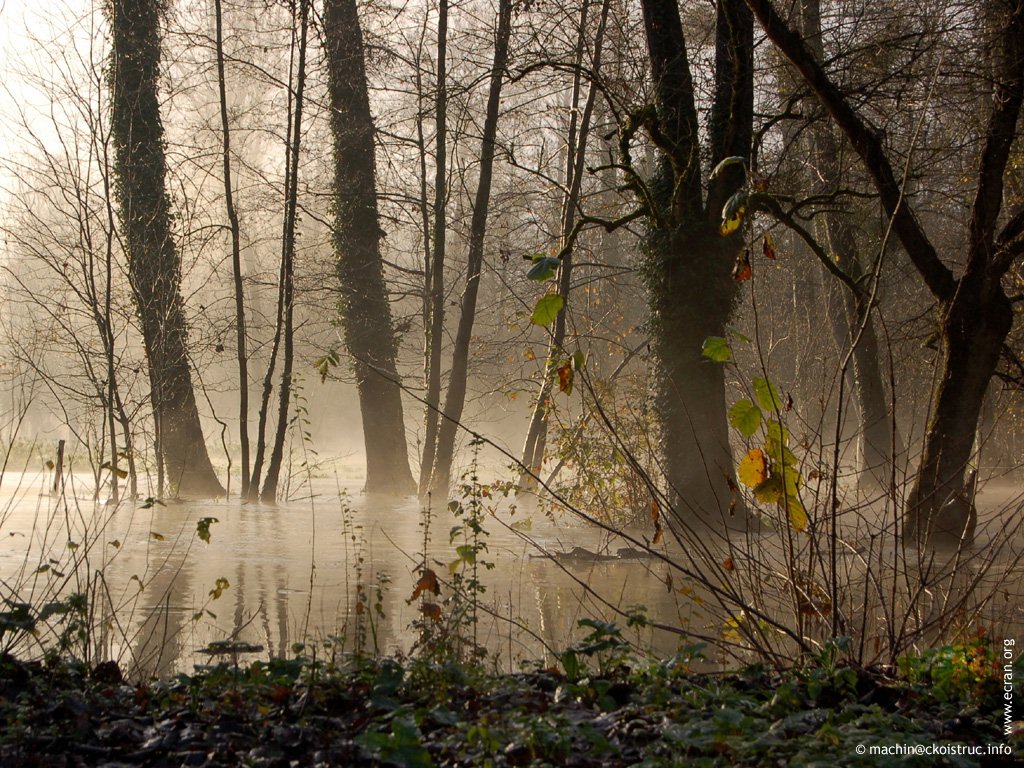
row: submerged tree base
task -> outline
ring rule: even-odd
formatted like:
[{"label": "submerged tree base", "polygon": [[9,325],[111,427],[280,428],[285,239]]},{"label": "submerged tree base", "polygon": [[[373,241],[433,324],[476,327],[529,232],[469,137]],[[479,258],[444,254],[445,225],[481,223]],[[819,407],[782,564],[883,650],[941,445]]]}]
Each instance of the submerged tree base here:
[{"label": "submerged tree base", "polygon": [[[46,665],[0,657],[0,761],[5,766],[112,765],[178,766],[527,765],[589,766],[758,765],[1016,765],[1024,756],[1020,736],[1003,736],[1002,675],[994,654],[979,646],[945,648],[909,664],[897,678],[825,662],[779,675],[754,667],[737,674],[710,675],[694,672],[685,658],[617,667],[568,679],[562,670],[540,668],[514,675],[489,675],[475,667],[411,660],[348,658],[338,664],[299,659],[215,666],[168,682],[128,684],[112,661],[93,668],[62,663]],[[915,744],[934,750],[926,755],[893,756],[892,747]]]}]

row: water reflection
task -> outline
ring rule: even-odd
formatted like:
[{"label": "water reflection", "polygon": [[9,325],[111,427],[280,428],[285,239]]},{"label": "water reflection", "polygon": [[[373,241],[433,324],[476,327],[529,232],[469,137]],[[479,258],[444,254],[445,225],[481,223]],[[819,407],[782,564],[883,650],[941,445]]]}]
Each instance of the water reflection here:
[{"label": "water reflection", "polygon": [[[322,655],[329,647],[407,653],[417,639],[418,603],[409,601],[424,547],[421,509],[416,501],[370,499],[328,480],[314,484],[312,498],[274,507],[228,501],[106,506],[93,502],[87,487],[70,483],[67,497],[51,496],[43,478],[26,475],[1,487],[0,575],[7,590],[37,605],[60,592],[89,591],[99,619],[93,652],[117,659],[135,674],[168,676],[209,660],[200,652],[212,642],[229,639],[263,647],[261,655],[288,656],[295,642],[308,642]],[[619,612],[642,608],[654,622],[698,636],[727,632],[731,609],[716,600],[715,595],[657,559],[553,559],[540,555],[534,543],[549,551],[613,552],[627,544],[571,520],[503,508],[485,520],[487,550],[481,555],[496,567],[479,571],[485,590],[476,636],[503,668],[516,668],[521,660],[547,659],[582,635],[576,623],[585,617],[615,620],[628,638],[667,656],[688,640],[678,633],[640,626],[629,628]],[[886,632],[886,618],[857,595],[864,578],[859,554],[844,553],[850,585],[842,597],[861,637]],[[457,522],[448,511],[431,516],[427,564],[445,578],[456,555],[448,533]],[[945,592],[936,579],[935,605],[965,593],[991,594],[998,575],[977,574],[973,582],[963,571]],[[779,595],[775,611],[793,596],[792,584],[752,570],[742,589]],[[722,579],[741,584],[745,565],[740,555],[727,551],[710,555]],[[760,546],[765,562],[785,563],[781,543],[768,538]],[[1020,623],[1020,599],[1001,603],[1011,622]],[[215,517],[208,544],[196,534],[201,519]],[[820,615],[803,617],[807,632],[827,631]],[[794,644],[778,640],[780,653],[793,653]],[[975,602],[965,601],[964,613],[975,611]],[[685,562],[687,553],[677,549],[673,556]],[[927,626],[927,615],[912,619]],[[365,595],[362,613],[357,595]]]},{"label": "water reflection", "polygon": [[[371,499],[326,481],[315,486],[313,499],[272,507],[228,501],[105,506],[93,502],[82,485],[62,499],[39,491],[7,495],[3,533],[8,546],[0,555],[0,577],[19,586],[24,599],[36,602],[58,584],[31,577],[38,565],[54,559],[67,571],[75,562],[98,579],[102,625],[95,648],[143,674],[169,675],[207,660],[198,653],[212,642],[228,638],[262,646],[268,655],[285,656],[296,642],[320,643],[329,639],[350,651],[358,641],[383,653],[408,652],[416,639],[417,603],[409,603],[425,539],[417,501]],[[675,624],[681,615],[676,593],[666,590],[664,572],[644,561],[557,563],[536,555],[536,550],[507,525],[510,521],[524,523],[533,539],[559,552],[579,545],[597,551],[609,545],[599,532],[522,513],[514,520],[485,519],[487,551],[480,556],[496,564],[493,570],[480,570],[485,589],[477,636],[505,669],[565,647],[582,617],[616,619],[613,609],[644,605],[651,615]],[[447,535],[457,522],[448,511],[431,517],[429,565],[445,578],[456,555]],[[632,636],[671,654],[678,642],[674,635],[635,631]],[[214,518],[209,544],[200,540],[195,529],[202,518]],[[357,591],[364,590],[370,610],[357,614]],[[24,477],[19,485],[41,488],[38,478]],[[607,604],[588,594],[583,584],[596,590]],[[68,550],[67,541],[79,542],[78,550]]]}]

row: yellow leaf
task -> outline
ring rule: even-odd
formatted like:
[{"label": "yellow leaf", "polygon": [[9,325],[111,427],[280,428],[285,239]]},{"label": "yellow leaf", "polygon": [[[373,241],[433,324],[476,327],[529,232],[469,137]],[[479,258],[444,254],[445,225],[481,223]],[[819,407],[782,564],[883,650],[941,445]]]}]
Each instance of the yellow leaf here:
[{"label": "yellow leaf", "polygon": [[722,236],[727,236],[738,229],[742,221],[743,216],[745,212],[745,207],[739,207],[736,211],[734,215],[728,218],[724,219],[720,227],[720,232]]},{"label": "yellow leaf", "polygon": [[758,448],[754,448],[749,451],[739,463],[737,474],[740,482],[751,488],[755,488],[763,483],[768,478],[768,462],[764,451]]},{"label": "yellow leaf", "polygon": [[790,495],[786,500],[789,520],[795,531],[802,532],[806,530],[808,523],[808,519],[806,511],[799,499]]}]

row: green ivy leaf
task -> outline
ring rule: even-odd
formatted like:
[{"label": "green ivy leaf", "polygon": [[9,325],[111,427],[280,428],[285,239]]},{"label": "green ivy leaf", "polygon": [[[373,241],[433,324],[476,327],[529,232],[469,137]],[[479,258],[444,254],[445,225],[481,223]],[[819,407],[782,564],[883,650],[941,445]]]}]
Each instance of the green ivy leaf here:
[{"label": "green ivy leaf", "polygon": [[564,301],[562,296],[558,294],[545,294],[537,303],[531,315],[531,323],[540,326],[545,327],[549,325],[554,321],[564,305]]},{"label": "green ivy leaf", "polygon": [[736,429],[746,438],[751,437],[760,427],[762,419],[762,412],[754,403],[746,398],[737,402],[729,409],[728,416],[731,426]]},{"label": "green ivy leaf", "polygon": [[732,350],[727,338],[716,336],[709,336],[704,341],[702,347],[702,354],[714,362],[726,362],[732,359]]}]

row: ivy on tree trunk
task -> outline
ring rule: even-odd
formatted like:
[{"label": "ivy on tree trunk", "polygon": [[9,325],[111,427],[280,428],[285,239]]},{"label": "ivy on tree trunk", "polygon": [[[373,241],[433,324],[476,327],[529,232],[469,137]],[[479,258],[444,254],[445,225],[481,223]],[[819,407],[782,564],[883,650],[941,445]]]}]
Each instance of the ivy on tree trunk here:
[{"label": "ivy on tree trunk", "polygon": [[209,459],[199,418],[188,357],[187,329],[181,292],[181,261],[172,236],[170,204],[165,188],[166,165],[162,124],[159,111],[158,84],[161,42],[160,31],[161,4],[155,0],[110,0],[107,9],[112,45],[109,79],[112,92],[112,135],[115,152],[115,188],[119,204],[119,216],[128,258],[129,277],[140,321],[149,369],[152,408],[156,427],[158,457],[172,492],[187,496],[212,496],[224,493]]}]

